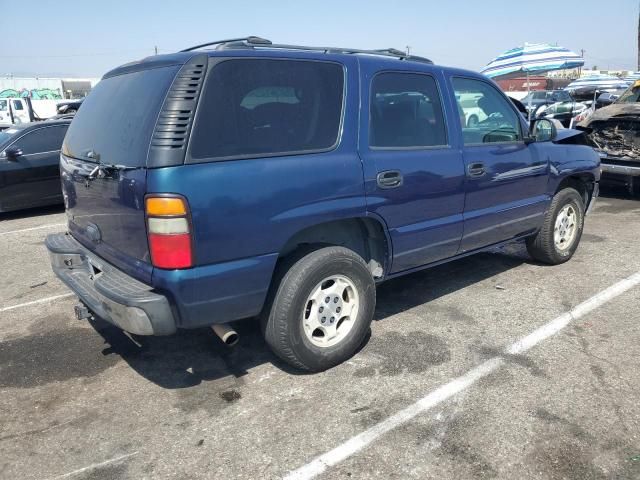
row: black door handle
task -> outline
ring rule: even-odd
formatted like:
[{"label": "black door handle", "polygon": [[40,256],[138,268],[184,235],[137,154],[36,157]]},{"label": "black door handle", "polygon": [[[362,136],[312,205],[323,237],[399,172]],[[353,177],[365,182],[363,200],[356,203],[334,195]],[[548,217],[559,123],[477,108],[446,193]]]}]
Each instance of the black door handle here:
[{"label": "black door handle", "polygon": [[377,183],[380,188],[387,189],[392,188],[396,188],[402,185],[403,179],[401,172],[396,170],[390,170],[378,173],[377,178]]},{"label": "black door handle", "polygon": [[468,165],[467,171],[469,176],[472,177],[476,177],[483,176],[486,172],[484,164],[480,162],[476,162],[478,163],[472,163]]}]

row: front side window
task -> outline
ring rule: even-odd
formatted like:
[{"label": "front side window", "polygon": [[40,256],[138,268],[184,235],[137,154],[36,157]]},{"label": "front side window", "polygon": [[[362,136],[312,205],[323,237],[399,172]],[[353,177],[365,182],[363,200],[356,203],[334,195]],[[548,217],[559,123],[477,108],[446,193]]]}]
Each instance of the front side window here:
[{"label": "front side window", "polygon": [[438,90],[435,80],[430,75],[390,72],[376,75],[373,80],[371,89],[369,143],[372,148],[413,148],[447,146],[446,127]]},{"label": "front side window", "polygon": [[[510,102],[491,85],[479,80],[463,78],[453,78],[452,82],[458,104],[465,145],[472,145],[493,143],[516,142],[522,140],[521,125],[518,115],[513,108]],[[466,98],[474,98],[476,107],[471,108],[462,100]],[[476,118],[475,122],[468,122],[472,118]]]},{"label": "front side window", "polygon": [[15,110],[23,110],[23,107],[22,102],[18,101],[19,100],[14,100],[13,102],[13,106]]},{"label": "front side window", "polygon": [[224,61],[214,67],[208,75],[191,141],[191,158],[196,159],[217,159],[233,157],[258,157],[322,151],[335,147],[339,136],[342,112],[344,81],[343,67],[337,63],[308,61],[257,59],[236,59]]}]

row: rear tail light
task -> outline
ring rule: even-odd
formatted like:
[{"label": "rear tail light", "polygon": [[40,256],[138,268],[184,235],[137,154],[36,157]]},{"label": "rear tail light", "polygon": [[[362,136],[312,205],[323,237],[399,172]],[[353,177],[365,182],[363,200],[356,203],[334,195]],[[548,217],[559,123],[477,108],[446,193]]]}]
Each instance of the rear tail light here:
[{"label": "rear tail light", "polygon": [[189,219],[189,209],[186,200],[180,197],[166,196],[148,196],[145,201],[149,247],[153,266],[164,269],[184,269],[193,267],[192,234]]}]

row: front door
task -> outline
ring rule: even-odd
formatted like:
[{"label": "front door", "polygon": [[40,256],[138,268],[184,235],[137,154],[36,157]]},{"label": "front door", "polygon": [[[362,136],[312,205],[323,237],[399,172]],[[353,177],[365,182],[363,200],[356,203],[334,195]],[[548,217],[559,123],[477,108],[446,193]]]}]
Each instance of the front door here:
[{"label": "front door", "polygon": [[32,130],[20,137],[10,145],[21,149],[23,154],[15,158],[8,158],[4,156],[0,160],[3,164],[0,182],[0,197],[2,201],[3,208],[12,209],[54,203],[58,201],[62,202],[62,196],[59,169],[59,158],[60,150],[68,125],[53,125]]},{"label": "front door", "polygon": [[[460,254],[532,232],[542,223],[542,217],[549,198],[546,192],[548,176],[548,161],[536,144],[525,143],[525,124],[512,103],[490,82],[475,78],[452,77],[451,81],[459,107],[462,131],[463,153],[467,179],[467,190],[464,212],[464,232]],[[484,120],[472,125],[464,122],[465,105],[462,99],[473,96]]]},{"label": "front door", "polygon": [[364,76],[360,144],[360,154],[364,163],[368,210],[386,223],[392,240],[393,258],[391,274],[428,264],[456,254],[462,234],[462,215],[464,203],[464,167],[460,151],[452,146],[451,137],[447,128],[452,118],[451,112],[447,113],[443,105],[439,83],[442,79],[438,71],[399,72],[395,71],[367,71],[367,64],[363,62]]}]

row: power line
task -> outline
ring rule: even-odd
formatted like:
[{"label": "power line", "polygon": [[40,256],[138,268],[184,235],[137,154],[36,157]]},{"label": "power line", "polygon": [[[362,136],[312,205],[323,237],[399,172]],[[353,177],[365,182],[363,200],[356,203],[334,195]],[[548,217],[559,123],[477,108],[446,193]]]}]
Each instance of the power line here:
[{"label": "power line", "polygon": [[[128,50],[109,52],[78,53],[71,54],[53,55],[0,55],[0,58],[10,58],[14,59],[23,58],[67,58],[80,57],[103,56],[114,56],[135,53],[141,53],[145,52],[150,53],[148,49],[144,49],[140,49],[132,50]],[[157,52],[157,47],[155,47],[155,51]]]}]

